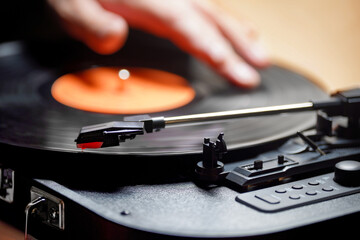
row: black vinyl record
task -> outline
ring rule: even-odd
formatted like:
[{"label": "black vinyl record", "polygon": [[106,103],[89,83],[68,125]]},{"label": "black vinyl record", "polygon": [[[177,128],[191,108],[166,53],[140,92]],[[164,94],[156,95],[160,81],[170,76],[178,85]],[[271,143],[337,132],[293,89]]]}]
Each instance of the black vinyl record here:
[{"label": "black vinyl record", "polygon": [[185,126],[163,129],[159,132],[139,136],[118,146],[100,149],[77,149],[74,141],[83,126],[113,121],[121,121],[124,116],[119,114],[104,114],[83,111],[66,106],[54,100],[50,92],[51,85],[57,78],[67,73],[98,66],[114,66],[125,67],[129,66],[146,67],[163,70],[177,74],[187,79],[196,92],[196,98],[187,105],[170,111],[153,113],[151,117],[162,116],[173,116],[285,104],[322,99],[327,98],[326,94],[305,77],[288,69],[278,66],[273,66],[260,71],[262,82],[258,89],[248,90],[236,88],[206,66],[175,48],[167,42],[155,41],[142,35],[140,42],[133,33],[125,47],[116,54],[109,56],[99,56],[80,44],[71,42],[45,44],[43,43],[29,44],[22,42],[3,43],[0,48],[0,142],[7,144],[31,148],[70,152],[88,152],[106,154],[151,155],[174,155],[202,152],[202,142],[204,137],[216,138],[220,132],[224,132],[227,145],[229,150],[251,146],[286,137],[312,126],[315,118],[314,113],[300,113],[261,117],[254,117],[221,122]]}]

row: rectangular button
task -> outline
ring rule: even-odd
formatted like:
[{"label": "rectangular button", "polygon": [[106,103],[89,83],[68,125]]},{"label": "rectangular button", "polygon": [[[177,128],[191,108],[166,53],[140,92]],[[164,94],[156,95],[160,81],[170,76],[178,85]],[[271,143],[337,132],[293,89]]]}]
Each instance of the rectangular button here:
[{"label": "rectangular button", "polygon": [[255,195],[255,197],[266,202],[270,204],[276,204],[280,203],[280,200],[277,198],[273,197],[270,195]]}]

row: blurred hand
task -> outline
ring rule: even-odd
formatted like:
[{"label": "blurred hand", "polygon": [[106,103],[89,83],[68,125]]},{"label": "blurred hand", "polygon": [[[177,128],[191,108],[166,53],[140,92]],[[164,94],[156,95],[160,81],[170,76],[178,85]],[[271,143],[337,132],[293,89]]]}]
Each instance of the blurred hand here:
[{"label": "blurred hand", "polygon": [[101,54],[110,54],[115,52],[123,46],[126,40],[129,26],[139,29],[170,40],[180,48],[211,66],[219,73],[238,86],[251,88],[258,85],[260,81],[259,75],[253,67],[262,68],[269,65],[269,60],[258,40],[258,34],[247,22],[231,17],[209,1],[203,0],[48,0],[49,4],[58,13],[70,35],[82,41],[95,51]]}]

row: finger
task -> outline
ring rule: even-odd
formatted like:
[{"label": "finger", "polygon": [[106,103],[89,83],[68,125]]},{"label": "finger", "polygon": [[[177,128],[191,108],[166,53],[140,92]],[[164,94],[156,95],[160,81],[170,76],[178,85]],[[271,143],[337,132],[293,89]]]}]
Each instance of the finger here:
[{"label": "finger", "polygon": [[252,65],[260,68],[268,66],[270,63],[269,57],[260,41],[259,34],[251,24],[243,20],[237,19],[227,13],[210,2],[208,1],[193,1],[196,5],[208,18],[216,24],[227,39],[229,39],[236,50],[244,59]]},{"label": "finger", "polygon": [[101,54],[111,54],[118,50],[122,47],[126,40],[128,32],[128,27],[126,21],[120,16],[106,10],[94,0],[49,0],[49,2],[62,19],[65,27],[72,36],[82,41],[95,51]]},{"label": "finger", "polygon": [[260,82],[259,74],[235,52],[231,44],[218,29],[216,26],[215,26],[201,15],[196,12],[190,13],[188,11],[187,16],[181,16],[180,14],[178,21],[172,21],[171,31],[168,31],[170,39],[181,48],[207,63],[228,79],[233,83],[239,86],[249,88],[257,86]]}]

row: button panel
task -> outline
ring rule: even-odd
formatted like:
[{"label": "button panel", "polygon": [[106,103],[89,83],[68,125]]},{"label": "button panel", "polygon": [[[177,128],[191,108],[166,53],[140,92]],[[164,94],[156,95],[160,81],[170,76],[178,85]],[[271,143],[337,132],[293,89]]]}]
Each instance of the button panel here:
[{"label": "button panel", "polygon": [[338,197],[360,192],[360,187],[348,187],[340,185],[333,180],[333,173],[330,173],[319,176],[280,185],[259,190],[243,193],[236,197],[237,201],[264,212],[274,212],[301,206]]}]

